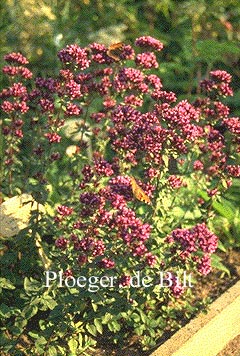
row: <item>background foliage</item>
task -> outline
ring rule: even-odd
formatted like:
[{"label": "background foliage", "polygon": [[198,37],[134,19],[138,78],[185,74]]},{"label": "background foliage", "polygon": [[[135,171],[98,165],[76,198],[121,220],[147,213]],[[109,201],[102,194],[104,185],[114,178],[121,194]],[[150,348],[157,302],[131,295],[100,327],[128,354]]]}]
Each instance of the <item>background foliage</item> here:
[{"label": "background foliage", "polygon": [[49,76],[55,69],[57,61],[57,56],[53,54],[66,45],[72,43],[76,43],[82,46],[87,46],[91,41],[101,42],[107,45],[114,42],[122,41],[131,44],[137,36],[150,35],[162,41],[165,45],[165,50],[161,53],[163,64],[159,67],[160,75],[166,88],[180,94],[195,94],[197,89],[197,82],[208,74],[211,69],[225,69],[235,77],[233,85],[235,93],[234,99],[229,100],[231,107],[238,114],[240,110],[239,105],[240,90],[239,86],[240,68],[240,49],[239,45],[240,33],[240,6],[238,0],[209,0],[160,0],[131,1],[125,0],[114,1],[94,0],[36,0],[6,0],[0,4],[0,20],[1,25],[0,54],[1,61],[4,54],[11,51],[22,51],[29,59],[32,64],[32,70],[42,75],[47,72]]}]

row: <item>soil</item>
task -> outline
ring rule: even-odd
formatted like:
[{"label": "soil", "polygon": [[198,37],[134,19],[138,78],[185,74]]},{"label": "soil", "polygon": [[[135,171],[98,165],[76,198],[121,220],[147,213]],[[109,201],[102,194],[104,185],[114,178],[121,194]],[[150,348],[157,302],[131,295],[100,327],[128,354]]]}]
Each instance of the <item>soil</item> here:
[{"label": "soil", "polygon": [[221,352],[216,355],[218,356],[240,356],[240,335],[239,335],[233,339]]},{"label": "soil", "polygon": [[[230,270],[230,277],[217,270],[213,270],[207,277],[202,277],[198,280],[198,284],[194,288],[194,294],[196,295],[196,299],[200,301],[208,297],[213,301],[219,297],[223,293],[237,282],[240,278],[240,249],[235,250],[230,250],[228,254],[224,253],[217,254],[222,258],[222,263]],[[150,356],[154,350],[143,352],[137,345],[137,340],[132,339],[129,346],[120,350],[114,345],[109,345],[107,341],[101,340],[99,344],[99,348],[94,351],[91,355],[94,356],[102,356],[107,354],[109,356]],[[240,335],[239,335],[231,341],[217,356],[240,356]],[[158,347],[174,334],[172,333],[166,333],[158,343]]]}]

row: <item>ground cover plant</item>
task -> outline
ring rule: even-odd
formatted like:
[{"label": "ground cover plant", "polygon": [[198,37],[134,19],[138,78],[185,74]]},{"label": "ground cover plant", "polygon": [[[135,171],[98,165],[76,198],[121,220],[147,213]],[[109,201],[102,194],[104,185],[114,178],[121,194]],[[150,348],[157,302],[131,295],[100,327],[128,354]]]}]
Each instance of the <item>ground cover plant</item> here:
[{"label": "ground cover plant", "polygon": [[[200,84],[202,92],[194,102],[179,100],[173,92],[165,91],[158,73],[158,54],[164,46],[160,41],[149,36],[136,38],[134,45],[115,43],[108,47],[94,42],[83,48],[75,44],[67,46],[57,53],[61,67],[56,77],[36,77],[27,67],[29,61],[20,53],[6,54],[3,72],[9,79],[9,85],[0,92],[2,114],[1,159],[1,182],[3,203],[1,207],[2,263],[2,302],[0,309],[3,320],[1,342],[2,351],[11,355],[91,355],[100,334],[107,336],[111,342],[121,344],[135,334],[143,350],[151,348],[163,333],[181,327],[181,319],[188,318],[204,307],[204,303],[195,302],[191,287],[200,276],[210,274],[212,264],[224,271],[224,267],[214,254],[218,245],[215,212],[221,210],[221,201],[240,175],[239,156],[239,118],[231,116],[230,109],[224,102],[225,97],[232,96],[231,75],[222,70],[214,70]],[[17,215],[10,211],[12,205],[19,207]]]}]

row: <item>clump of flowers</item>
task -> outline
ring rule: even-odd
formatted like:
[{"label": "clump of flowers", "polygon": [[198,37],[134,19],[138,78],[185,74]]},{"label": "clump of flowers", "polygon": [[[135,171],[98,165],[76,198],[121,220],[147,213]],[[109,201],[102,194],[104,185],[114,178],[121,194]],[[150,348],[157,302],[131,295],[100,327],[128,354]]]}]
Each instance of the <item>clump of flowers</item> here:
[{"label": "clump of flowers", "polygon": [[[135,47],[119,43],[115,49],[95,42],[84,48],[76,44],[68,45],[57,54],[62,66],[55,78],[36,77],[33,87],[24,84],[32,78],[32,74],[25,66],[29,62],[19,53],[12,53],[5,56],[8,65],[3,68],[3,72],[16,82],[0,92],[1,105],[4,115],[2,131],[4,136],[4,161],[3,168],[6,172],[3,182],[5,195],[12,194],[12,190],[34,191],[37,201],[49,205],[55,213],[46,224],[54,236],[55,242],[51,248],[53,266],[64,271],[64,279],[73,278],[80,273],[100,278],[103,273],[116,278],[117,283],[112,289],[99,291],[101,298],[86,290],[79,301],[79,314],[69,309],[69,314],[86,322],[86,330],[93,336],[105,325],[109,313],[115,324],[108,323],[110,332],[137,332],[141,342],[147,347],[168,327],[171,313],[163,318],[162,313],[164,306],[187,314],[187,304],[179,303],[175,300],[191,298],[185,287],[178,283],[177,274],[184,271],[197,275],[207,275],[211,270],[211,255],[217,250],[218,237],[207,227],[212,218],[212,202],[224,193],[231,185],[232,179],[240,176],[240,166],[236,163],[239,150],[239,118],[230,116],[230,109],[222,102],[223,97],[233,95],[230,75],[224,71],[211,71],[209,79],[200,83],[204,94],[192,103],[187,100],[178,101],[176,94],[165,90],[161,79],[156,73],[158,66],[158,53],[164,47],[160,41],[149,36],[143,36],[135,40]],[[148,288],[133,288],[130,275],[139,270],[155,282]],[[155,276],[159,270],[172,275],[171,287],[160,291]],[[21,171],[14,169],[18,165],[26,172],[25,181],[18,185],[13,181]],[[99,312],[98,322],[94,319],[96,330],[87,324],[93,317],[91,306]],[[149,330],[149,323],[144,324],[144,316],[148,319],[162,320]],[[69,124],[72,131],[69,135],[65,132]],[[21,152],[24,147],[24,137],[29,147]],[[144,325],[141,332],[137,331],[140,324]],[[61,299],[58,290],[54,288],[54,292]],[[75,147],[70,155],[68,147]],[[134,190],[131,177],[136,181]]]}]

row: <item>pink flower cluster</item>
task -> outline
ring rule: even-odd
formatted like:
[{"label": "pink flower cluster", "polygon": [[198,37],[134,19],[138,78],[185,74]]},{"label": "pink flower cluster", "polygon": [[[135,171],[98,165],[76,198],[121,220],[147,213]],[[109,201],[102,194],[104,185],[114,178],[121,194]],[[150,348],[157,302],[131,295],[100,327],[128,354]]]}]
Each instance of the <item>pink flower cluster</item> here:
[{"label": "pink flower cluster", "polygon": [[[61,237],[56,240],[56,246],[63,250],[72,245],[76,254],[77,263],[83,265],[94,262],[101,268],[113,268],[116,264],[116,258],[119,259],[121,255],[129,258],[136,258],[146,265],[153,267],[156,262],[156,257],[148,250],[147,243],[150,237],[151,227],[148,223],[143,223],[141,219],[137,217],[135,212],[127,206],[127,201],[133,199],[129,177],[119,176],[115,178],[111,178],[107,187],[100,189],[98,193],[86,191],[80,194],[80,198],[81,208],[79,214],[81,220],[75,221],[71,224],[72,228],[68,226],[69,234],[67,237]],[[55,219],[56,224],[62,224],[59,226],[64,226],[64,219],[73,214],[73,209],[66,206],[59,206],[57,209],[58,214]],[[92,178],[92,174],[89,166],[85,166],[83,172],[85,181]],[[113,246],[112,252],[106,247],[114,242],[118,245],[118,250],[117,257],[113,252],[116,248]],[[99,229],[104,229],[105,233],[104,237],[101,236]],[[68,225],[69,221],[65,220]]]},{"label": "pink flower cluster", "polygon": [[136,65],[146,69],[154,68],[158,68],[158,63],[155,54],[151,52],[143,52],[145,53],[138,54],[136,57],[135,61]]},{"label": "pink flower cluster", "polygon": [[4,66],[2,69],[2,71],[3,73],[8,75],[12,77],[18,76],[23,78],[26,79],[31,79],[33,74],[32,73],[28,68],[20,66],[19,67],[9,66]]},{"label": "pink flower cluster", "polygon": [[[186,100],[177,101],[175,93],[164,90],[160,77],[150,71],[159,67],[156,52],[163,50],[163,44],[150,36],[142,36],[135,40],[136,54],[131,45],[121,44],[108,47],[98,43],[93,43],[84,49],[76,44],[68,45],[57,54],[63,66],[56,78],[35,78],[35,87],[29,93],[28,86],[21,81],[31,79],[32,73],[24,66],[29,62],[19,53],[12,53],[4,57],[8,63],[2,72],[16,81],[0,93],[1,107],[7,118],[4,122],[3,133],[7,142],[24,136],[22,115],[28,113],[29,117],[28,125],[34,134],[41,133],[33,143],[33,156],[37,161],[47,159],[51,162],[61,159],[65,140],[60,130],[68,120],[76,120],[76,130],[81,133],[78,145],[80,155],[69,160],[69,173],[72,196],[62,205],[58,206],[55,221],[57,236],[55,245],[64,256],[64,263],[74,264],[73,268],[90,268],[117,269],[121,286],[128,286],[130,280],[125,267],[134,266],[153,268],[157,263],[157,256],[171,255],[168,262],[175,268],[178,263],[183,267],[195,266],[199,273],[205,275],[211,271],[211,255],[217,248],[217,236],[210,232],[205,223],[201,223],[190,229],[184,228],[175,229],[165,240],[168,244],[156,246],[158,231],[150,219],[155,213],[155,203],[164,192],[174,189],[177,197],[179,188],[186,185],[181,177],[187,163],[197,177],[204,176],[208,196],[213,197],[220,193],[215,180],[225,178],[229,186],[231,177],[240,177],[240,167],[229,159],[240,142],[239,138],[240,128],[239,117],[229,117],[230,109],[220,101],[221,96],[232,95],[231,77],[226,71],[212,71],[208,80],[203,81],[201,85],[206,95],[192,104]],[[132,187],[130,176],[136,177],[136,183],[153,201],[148,206],[137,197]],[[177,298],[183,294],[183,288],[177,284],[173,271],[172,294]],[[34,168],[34,177],[42,184],[46,183],[45,172]],[[12,164],[11,150],[6,150],[6,165]],[[54,148],[61,141],[58,153]],[[227,144],[230,136],[233,148]],[[133,60],[125,65],[127,59]],[[140,219],[140,211],[144,212]]]},{"label": "pink flower cluster", "polygon": [[[189,260],[196,262],[198,270],[201,274],[208,274],[211,270],[210,258],[211,254],[215,252],[217,248],[218,237],[211,232],[207,227],[205,223],[198,224],[191,229],[176,229],[166,238],[166,242],[170,244],[172,253],[174,251],[174,259],[180,261],[184,261],[184,263]],[[198,256],[199,251],[202,251],[203,257]]]},{"label": "pink flower cluster", "polygon": [[11,53],[10,53],[4,56],[4,60],[10,63],[14,63],[22,65],[25,65],[29,63],[28,61],[22,54],[18,52],[18,53],[13,52]]},{"label": "pink flower cluster", "polygon": [[161,51],[163,48],[163,44],[158,40],[150,36],[144,36],[137,38],[135,42],[135,45],[141,47],[145,47],[149,48],[149,47],[157,51]]},{"label": "pink flower cluster", "polygon": [[71,44],[73,45],[68,45],[66,48],[59,51],[58,56],[61,61],[66,64],[76,64],[79,69],[84,70],[89,67],[90,63],[86,49],[84,49],[75,44]]},{"label": "pink flower cluster", "polygon": [[229,84],[230,84],[232,78],[230,74],[225,71],[221,70],[217,70],[215,71],[211,71],[209,80],[203,80],[201,83],[202,88],[208,92],[213,92],[218,95],[223,96],[232,96],[233,92]]},{"label": "pink flower cluster", "polygon": [[28,94],[27,87],[20,80],[29,80],[32,76],[32,72],[27,68],[23,66],[29,63],[26,58],[20,53],[13,52],[3,57],[11,65],[3,66],[2,72],[10,77],[15,79],[15,82],[10,87],[3,89],[0,93],[0,99],[3,99],[1,106],[2,111],[9,117],[2,125],[2,134],[6,137],[7,145],[12,149],[6,149],[5,153],[6,158],[4,163],[8,166],[13,164],[15,160],[15,155],[18,150],[16,146],[24,136],[22,115],[27,113],[29,111]]}]

